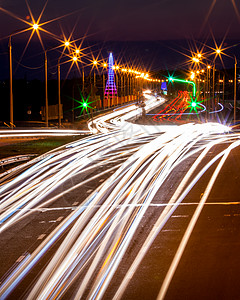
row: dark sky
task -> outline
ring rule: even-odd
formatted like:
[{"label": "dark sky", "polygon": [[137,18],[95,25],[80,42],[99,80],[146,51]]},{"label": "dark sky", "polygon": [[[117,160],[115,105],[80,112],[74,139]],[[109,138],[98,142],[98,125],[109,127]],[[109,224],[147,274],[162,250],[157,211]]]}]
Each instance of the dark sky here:
[{"label": "dark sky", "polygon": [[[239,42],[240,32],[240,0],[112,0],[48,0],[47,4],[41,18],[40,24],[46,22],[41,28],[63,39],[62,33],[68,38],[73,31],[72,39],[79,39],[78,47],[83,36],[88,36],[84,41],[83,48],[89,46],[96,45],[96,50],[92,53],[95,57],[99,55],[106,59],[109,51],[114,52],[115,60],[119,63],[124,63],[122,59],[136,63],[143,66],[147,69],[181,68],[187,59],[182,53],[190,54],[190,44],[198,43],[199,50],[201,46],[201,40],[214,47],[214,38],[219,46],[224,39],[223,47],[230,56],[236,55],[239,60],[239,47],[230,47]],[[8,76],[8,36],[15,31],[28,27],[22,20],[29,20],[29,15],[33,15],[36,21],[41,13],[47,0],[28,0],[27,4],[24,0],[0,0],[0,61],[0,79]],[[33,77],[43,76],[43,69],[42,64],[43,50],[35,33],[25,53],[24,50],[31,32],[29,31],[13,37],[14,77],[21,77],[25,74],[29,74]],[[55,47],[60,44],[48,34],[41,31],[41,37],[46,50]],[[57,58],[61,52],[52,51],[48,56],[49,66],[53,66],[52,72],[54,75]],[[227,58],[230,62],[229,66],[232,66],[232,59],[225,56],[224,61],[226,67],[228,65]],[[230,53],[231,49],[235,53]]]},{"label": "dark sky", "polygon": [[[44,28],[57,34],[59,34],[60,23],[66,34],[70,32],[75,24],[77,24],[74,34],[75,39],[88,32],[94,39],[111,40],[131,40],[138,41],[176,39],[185,39],[192,38],[196,39],[209,37],[211,30],[215,38],[223,38],[227,33],[227,38],[238,38],[240,34],[240,0],[122,0],[49,0],[41,20],[45,21],[77,11],[74,15],[67,16],[59,21],[55,21],[52,25],[45,25]],[[13,31],[26,26],[23,23],[0,11],[0,19],[1,37],[8,35]],[[27,6],[24,0],[0,0],[0,6],[9,11],[23,18],[29,15]],[[29,0],[29,5],[36,19],[37,18],[46,2],[45,0]]]}]

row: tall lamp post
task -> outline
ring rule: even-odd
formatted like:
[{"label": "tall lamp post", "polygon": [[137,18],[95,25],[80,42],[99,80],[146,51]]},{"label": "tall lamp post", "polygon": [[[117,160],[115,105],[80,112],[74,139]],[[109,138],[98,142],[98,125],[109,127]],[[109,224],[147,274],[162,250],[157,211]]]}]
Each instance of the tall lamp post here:
[{"label": "tall lamp post", "polygon": [[105,110],[105,105],[106,107],[105,102],[105,72],[108,66],[109,65],[105,62],[104,64],[103,62],[103,73],[102,77],[103,81],[103,98],[102,105]]},{"label": "tall lamp post", "polygon": [[29,28],[22,28],[24,29],[17,30],[10,34],[9,39],[8,45],[9,53],[9,79],[10,97],[10,125],[12,129],[14,127],[13,118],[13,80],[12,71],[13,67],[12,60],[12,36],[19,33],[24,32],[28,30],[32,30],[34,31],[38,30],[39,26],[39,25],[35,23]]},{"label": "tall lamp post", "polygon": [[[58,80],[57,78],[58,84],[58,126],[61,127],[61,87],[60,70],[60,61],[63,55],[63,51],[62,53],[58,59],[57,70],[57,76]],[[64,44],[65,47],[69,47],[70,44],[69,41],[66,41]]]},{"label": "tall lamp post", "polygon": [[58,60],[57,70],[58,78],[58,126],[61,127],[61,91],[60,82],[61,84],[60,80],[61,82],[60,77],[60,62],[61,56]]},{"label": "tall lamp post", "polygon": [[10,126],[13,127],[13,92],[12,75],[12,50],[11,37],[12,37],[10,34],[9,41],[9,45],[8,43],[9,51],[9,74],[10,78],[9,79],[10,95]]},{"label": "tall lamp post", "polygon": [[47,66],[48,62],[47,61],[47,52],[46,50],[44,51],[45,57],[45,61],[44,65],[45,71],[45,124],[47,128],[49,126],[48,115],[49,114],[48,111],[48,81]]},{"label": "tall lamp post", "polygon": [[37,30],[39,26],[38,24],[34,24],[29,28],[25,28],[18,30],[17,30],[10,34],[8,42],[9,60],[9,78],[10,100],[9,106],[10,104],[10,125],[13,129],[14,124],[13,123],[13,87],[12,70],[13,66],[12,65],[12,37],[15,33],[16,34],[32,29],[33,30]]},{"label": "tall lamp post", "polygon": [[93,63],[94,74],[92,75],[94,75],[93,78],[93,99],[95,105],[96,97],[96,76],[95,67],[97,67],[98,63],[98,61],[96,60],[94,60]]},{"label": "tall lamp post", "polygon": [[237,60],[235,55],[234,57],[235,61],[234,68],[234,124],[236,121],[236,94],[237,78]]}]

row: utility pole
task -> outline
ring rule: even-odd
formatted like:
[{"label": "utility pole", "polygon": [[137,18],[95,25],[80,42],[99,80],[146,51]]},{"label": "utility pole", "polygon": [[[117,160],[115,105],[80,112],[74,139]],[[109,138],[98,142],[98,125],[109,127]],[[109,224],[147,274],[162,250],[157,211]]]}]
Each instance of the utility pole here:
[{"label": "utility pole", "polygon": [[45,50],[45,65],[44,63],[45,69],[45,123],[47,128],[49,126],[48,119],[48,113],[49,115],[48,108],[48,83],[47,68],[47,53]]},{"label": "utility pole", "polygon": [[235,55],[235,59],[234,74],[234,124],[236,121],[236,94],[237,78],[237,62],[236,57]]},{"label": "utility pole", "polygon": [[58,73],[58,126],[61,127],[61,100],[60,87],[61,89],[60,84],[60,62],[58,59],[58,67],[57,65],[58,69],[57,67]]},{"label": "utility pole", "polygon": [[10,68],[9,72],[10,80],[9,78],[10,95],[10,125],[13,129],[13,90],[12,73],[12,49],[11,40],[11,36],[10,34],[9,41],[9,70]]}]

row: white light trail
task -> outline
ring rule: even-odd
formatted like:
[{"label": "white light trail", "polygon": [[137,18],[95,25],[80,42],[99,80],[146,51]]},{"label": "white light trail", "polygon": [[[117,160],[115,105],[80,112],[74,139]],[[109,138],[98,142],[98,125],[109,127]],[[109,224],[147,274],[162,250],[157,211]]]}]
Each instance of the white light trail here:
[{"label": "white light trail", "polygon": [[[31,287],[28,299],[56,299],[65,293],[72,285],[76,278],[81,274],[81,281],[75,298],[102,299],[130,245],[136,232],[139,227],[148,208],[152,206],[154,197],[177,167],[189,159],[195,158],[190,168],[186,172],[172,197],[165,203],[157,203],[165,207],[153,227],[119,287],[114,299],[121,298],[131,279],[157,235],[192,188],[214,162],[222,158],[234,147],[239,146],[239,134],[228,134],[229,128],[216,123],[194,124],[187,124],[180,126],[145,126],[128,122],[141,113],[141,109],[134,104],[114,111],[109,114],[96,118],[88,124],[90,132],[98,130],[99,134],[95,134],[61,147],[20,166],[5,174],[0,181],[0,232],[3,233],[11,227],[38,210],[51,208],[51,204],[58,203],[59,199],[78,189],[83,185],[99,178],[103,177],[103,182],[62,220],[41,243],[5,280],[0,290],[0,297],[5,298],[15,287],[47,253],[50,247],[65,235],[53,256]],[[234,146],[218,154],[201,168],[201,164],[214,145],[228,143]],[[94,175],[63,191],[59,191],[59,187],[73,179],[84,178],[96,169]],[[165,100],[157,100],[146,92],[146,112],[157,106]],[[171,280],[171,274],[164,289],[165,294]],[[110,177],[109,171],[115,171]],[[54,190],[55,196],[50,196]],[[174,267],[172,273],[176,272]]]},{"label": "white light trail", "polygon": [[19,138],[34,137],[61,136],[68,136],[81,135],[85,135],[91,133],[90,131],[86,130],[78,130],[58,129],[32,129],[26,130],[28,129],[21,130],[11,129],[8,129],[4,130],[0,130],[0,139],[3,138]]}]

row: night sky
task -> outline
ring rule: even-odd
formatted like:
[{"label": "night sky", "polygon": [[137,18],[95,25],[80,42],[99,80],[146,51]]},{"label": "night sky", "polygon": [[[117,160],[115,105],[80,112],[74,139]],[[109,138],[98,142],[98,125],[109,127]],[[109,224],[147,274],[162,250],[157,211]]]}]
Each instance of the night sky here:
[{"label": "night sky", "polygon": [[[210,37],[212,30],[212,35],[216,38],[222,39],[225,35],[229,38],[238,38],[240,34],[240,0],[203,0],[199,1],[193,0],[122,0],[118,1],[104,0],[49,0],[42,17],[42,22],[76,11],[76,13],[72,15],[45,26],[44,28],[58,34],[60,31],[60,23],[66,34],[70,33],[75,24],[76,26],[73,36],[77,38],[88,33],[93,39],[127,41],[125,40],[139,41],[176,39],[197,39]],[[27,6],[24,0],[0,0],[1,7],[25,19],[29,15]],[[16,29],[21,29],[24,24],[1,12],[0,19],[1,36],[3,37],[9,34]],[[36,18],[40,13],[46,1],[40,0],[29,0],[28,2],[33,14]]]},{"label": "night sky", "polygon": [[[83,46],[88,48],[91,43],[98,45],[98,49],[94,52],[95,58],[98,54],[106,61],[109,51],[114,52],[115,61],[122,63],[122,59],[135,62],[148,70],[170,69],[181,68],[187,59],[184,53],[191,56],[191,47],[196,53],[197,49],[194,44],[201,49],[201,42],[212,43],[211,46],[221,45],[232,58],[235,54],[239,60],[240,46],[230,47],[234,44],[238,44],[240,33],[240,0],[234,0],[122,0],[118,1],[104,0],[44,0],[27,0],[0,0],[0,29],[0,80],[8,77],[9,70],[8,61],[8,36],[15,31],[31,27],[23,21],[31,21],[31,12],[36,21],[42,12],[39,24],[45,23],[41,28],[58,37],[63,41],[64,36],[68,39],[72,32],[72,40],[78,39],[77,46],[84,40]],[[42,68],[36,68],[42,65],[43,49],[35,32],[25,52],[23,50],[29,38],[31,31],[13,37],[14,77],[19,78],[26,76],[32,78],[43,76]],[[51,35],[40,30],[45,50],[60,44]],[[53,66],[53,75],[56,59],[61,54],[53,52],[49,54],[49,67]],[[224,60],[225,66],[218,60],[220,67],[232,67],[232,59],[225,55]],[[26,66],[30,66],[27,70]]]}]

